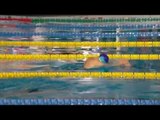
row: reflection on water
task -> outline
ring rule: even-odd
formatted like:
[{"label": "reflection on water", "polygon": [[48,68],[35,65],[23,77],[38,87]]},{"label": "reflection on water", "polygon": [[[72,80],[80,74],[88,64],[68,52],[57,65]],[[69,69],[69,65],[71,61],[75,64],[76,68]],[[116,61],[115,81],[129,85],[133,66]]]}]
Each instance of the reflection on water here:
[{"label": "reflection on water", "polygon": [[24,78],[26,79],[11,79],[6,81],[1,79],[0,84],[1,84],[0,89],[0,98],[114,98],[112,99],[121,98],[126,98],[139,99],[137,98],[144,99],[159,99],[160,92],[160,85],[159,81],[155,81],[135,80],[121,80],[95,79],[94,78],[90,79],[60,79],[48,79],[50,78],[45,79],[41,78],[32,79],[28,79]]}]

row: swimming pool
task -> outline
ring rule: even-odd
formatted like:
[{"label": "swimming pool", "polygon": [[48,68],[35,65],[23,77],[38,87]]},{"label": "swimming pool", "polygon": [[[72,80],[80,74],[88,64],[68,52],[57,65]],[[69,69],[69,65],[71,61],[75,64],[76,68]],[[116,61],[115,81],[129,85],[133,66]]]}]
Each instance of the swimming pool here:
[{"label": "swimming pool", "polygon": [[[134,80],[130,79],[126,80],[122,79],[107,79],[99,78],[101,79],[93,78],[32,78],[18,78],[14,79],[0,79],[0,99],[63,99],[91,99],[95,100],[102,99],[121,99],[130,100],[134,99],[139,100],[160,100],[160,81],[156,80]],[[0,72],[10,72],[31,71],[35,71],[40,72],[45,71],[49,72],[54,71],[77,71],[92,72],[92,71],[103,72],[160,72],[160,64],[159,60],[130,60],[132,67],[128,68],[120,66],[116,67],[103,67],[91,69],[87,70],[83,68],[83,60],[68,61],[68,62],[62,60],[46,61],[12,61],[0,60]],[[104,52],[110,54],[159,54],[160,50],[159,47],[152,47],[148,48],[146,47],[138,48],[134,47],[130,48],[121,48],[119,51],[115,48],[82,48],[78,49],[72,48],[59,48],[37,47],[16,47],[12,46],[10,47],[0,47],[0,54],[40,54],[71,53],[81,53],[88,52],[94,54],[100,52]],[[21,37],[13,37],[12,39],[7,36],[0,36],[1,39],[6,40],[36,41],[73,41],[96,41],[97,37],[86,37],[80,38],[81,37],[70,38],[66,37],[61,38],[38,36],[27,37],[22,39]],[[47,28],[32,28],[28,29],[16,28],[5,28],[0,28],[0,32],[11,32],[15,31],[28,33],[29,32],[35,32],[42,33],[46,31],[55,32],[51,29]],[[159,41],[159,37],[150,37],[148,38],[141,37],[129,39],[127,38],[120,38],[120,41]],[[116,41],[116,38],[98,38],[98,41]]]},{"label": "swimming pool", "polygon": [[[30,78],[26,79],[9,79],[0,81],[1,86],[0,87],[0,97],[3,98],[124,98],[155,99],[159,99],[159,93],[160,85],[159,81],[149,80],[151,81],[145,80],[134,80],[112,79],[114,80],[106,79],[85,78],[79,79],[68,79],[62,78],[64,79],[56,78],[58,79],[52,78],[35,78],[33,79]],[[37,62],[33,61],[27,62],[29,61],[10,62],[6,62],[6,64],[1,65],[0,71],[6,72],[9,71],[98,71],[102,72],[121,71],[121,72],[128,71],[134,72],[139,71],[144,72],[148,72],[152,71],[157,72],[159,71],[159,62],[155,60],[153,61],[135,61],[133,60],[129,62],[132,64],[132,68],[116,67],[103,67],[86,70],[83,67],[83,61],[77,61],[73,63],[66,62],[62,61],[45,61],[47,62],[41,61]],[[139,50],[136,52],[140,52]],[[24,67],[27,66],[29,67]]]}]

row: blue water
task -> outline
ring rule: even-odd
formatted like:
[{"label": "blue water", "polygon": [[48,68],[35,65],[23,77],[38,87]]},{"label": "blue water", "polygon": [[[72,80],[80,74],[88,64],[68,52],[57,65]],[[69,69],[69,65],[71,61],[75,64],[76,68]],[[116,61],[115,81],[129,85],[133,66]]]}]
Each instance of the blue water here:
[{"label": "blue water", "polygon": [[[84,78],[69,79],[67,78],[24,78],[22,79],[0,79],[0,98],[111,98],[116,99],[114,98],[135,99],[160,99],[160,80],[134,80],[112,79],[106,79]],[[158,60],[150,61],[136,60],[129,61],[133,67],[129,68],[120,66],[116,67],[103,67],[86,70],[83,67],[84,61],[74,61],[70,62],[60,61],[16,61],[12,62],[6,61],[0,61],[0,72],[15,71],[19,72],[20,71],[86,71],[109,72],[116,72],[120,71],[124,72],[128,71],[133,72],[160,72],[160,63]],[[55,47],[53,51],[51,48],[43,47],[39,48],[31,47],[0,47],[0,54],[34,54],[32,53],[41,54],[46,54],[51,53],[49,54],[60,53],[82,53],[85,51],[94,51],[92,48],[86,49],[85,48],[81,49],[56,49]],[[149,53],[156,54],[160,54],[160,48],[122,48],[119,52],[114,48],[100,48],[98,52],[104,52],[112,54],[151,54]],[[69,38],[61,38],[59,39],[55,38],[51,38],[37,37],[33,36],[32,38],[26,38],[26,40],[33,41],[45,40],[52,41],[67,41],[65,40],[74,41],[96,41],[96,38],[79,38],[75,39]],[[37,30],[31,29],[27,30],[23,29],[7,29],[1,28],[0,32],[13,31],[34,32]],[[128,39],[123,39],[120,41],[140,41],[141,39],[133,38]],[[99,39],[99,41],[115,41],[115,39]],[[143,39],[145,41],[151,41],[154,39],[152,38],[148,39]],[[18,40],[23,38],[14,38],[14,40]],[[155,39],[159,42],[159,37]],[[43,33],[46,29],[41,30]],[[10,38],[4,38],[7,40]]]},{"label": "blue water", "polygon": [[[132,99],[130,98],[137,99],[159,99],[160,93],[160,81],[156,80],[134,80],[112,79],[106,79],[84,78],[71,79],[69,78],[28,78],[22,79],[0,79],[0,98],[121,98]],[[119,71],[126,72],[124,71],[139,72],[160,72],[160,63],[158,60],[148,61],[139,60],[137,61],[134,60],[130,61],[132,67],[130,68],[120,66],[114,67],[103,67],[86,70],[83,67],[83,61],[66,62],[62,61],[23,61],[9,62],[5,61],[5,63],[1,64],[0,71],[44,71],[89,71],[110,72]],[[132,51],[137,52],[143,52],[136,49],[132,48]],[[114,49],[113,53],[117,52]],[[152,52],[151,48],[149,51]],[[145,48],[148,49],[150,48]],[[156,48],[155,49],[156,52]]]},{"label": "blue water", "polygon": [[0,89],[0,94],[1,98],[114,98],[121,98],[132,99],[130,98],[137,99],[159,99],[160,89],[160,82],[158,81],[137,80],[119,80],[99,79],[62,79],[42,78],[38,78],[34,79],[17,79],[1,80],[0,83],[1,84]]}]

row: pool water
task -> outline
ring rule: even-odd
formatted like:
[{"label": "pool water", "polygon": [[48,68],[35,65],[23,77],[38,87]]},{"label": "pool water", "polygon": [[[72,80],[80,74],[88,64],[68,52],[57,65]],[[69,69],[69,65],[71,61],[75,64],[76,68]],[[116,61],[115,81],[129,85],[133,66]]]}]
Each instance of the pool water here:
[{"label": "pool water", "polygon": [[[29,78],[21,79],[8,79],[0,80],[0,98],[125,98],[132,99],[130,98],[137,99],[159,99],[160,93],[160,81],[156,80],[134,80],[112,79],[106,79],[84,78],[71,79],[67,78]],[[137,61],[134,60],[130,61],[132,67],[130,68],[121,66],[115,67],[104,67],[89,69],[87,70],[83,68],[84,61],[78,61],[70,62],[60,61],[55,61],[18,61],[14,62],[2,61],[0,69],[1,72],[14,71],[71,71],[87,71],[110,72],[119,71],[124,72],[128,71],[133,72],[160,72],[160,64],[158,60],[148,61],[139,60]],[[153,48],[155,49],[146,48],[146,50],[151,51],[157,51],[159,49]],[[134,53],[140,53],[140,50],[133,48]],[[116,53],[116,49],[114,52],[113,53]],[[132,53],[131,51],[128,52]]]},{"label": "pool water", "polygon": [[[0,98],[95,98],[124,99],[160,99],[160,81],[156,80],[134,80],[112,79],[106,79],[84,78],[27,78],[19,79],[0,79]],[[87,70],[83,68],[84,61],[51,61],[8,61],[0,60],[0,72],[17,71],[17,72],[24,71],[82,71],[113,72],[120,72],[118,71],[124,72],[128,71],[133,72],[160,72],[160,62],[157,60],[148,60],[150,61],[144,60],[133,60],[129,61],[132,67],[124,67],[120,66],[116,67],[103,67],[91,69]],[[37,54],[72,53],[83,53],[86,51],[91,52],[92,54],[96,53],[103,52],[111,54],[158,54],[160,53],[160,48],[122,48],[118,51],[114,48],[101,48],[95,50],[91,48],[69,49],[60,48],[34,47],[0,47],[0,54]],[[67,39],[61,38],[45,38],[42,36],[38,37],[34,36],[31,38],[23,38],[27,41],[40,41],[38,40],[45,41],[64,41]],[[50,30],[45,29],[27,29],[28,30],[16,28],[12,29],[4,28],[0,28],[0,32],[13,31],[21,31],[25,32],[40,31],[42,32]],[[68,41],[96,41],[98,38],[67,38]],[[155,38],[144,39],[140,38],[133,39],[133,38],[129,39],[122,39],[119,41],[151,41]],[[22,40],[22,38],[9,38],[2,37],[1,39],[12,40]],[[99,39],[99,41],[115,41],[115,39]],[[156,38],[156,42],[159,41],[159,38]]]},{"label": "pool water", "polygon": [[0,83],[1,84],[0,89],[0,94],[1,98],[107,98],[116,99],[120,98],[125,99],[159,99],[159,94],[160,85],[159,81],[134,80],[123,80],[95,79],[91,79],[93,78],[87,79],[63,79],[43,78],[39,78],[33,79],[30,78],[26,79],[15,79],[1,80]]}]

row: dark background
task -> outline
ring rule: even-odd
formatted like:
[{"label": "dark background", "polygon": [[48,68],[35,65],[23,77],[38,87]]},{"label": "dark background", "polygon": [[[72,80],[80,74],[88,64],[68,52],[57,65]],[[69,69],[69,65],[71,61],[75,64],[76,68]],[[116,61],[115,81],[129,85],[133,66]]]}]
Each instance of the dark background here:
[{"label": "dark background", "polygon": [[159,7],[159,3],[156,1],[151,0],[153,1],[131,0],[125,0],[127,1],[121,0],[103,0],[105,1],[99,0],[73,0],[75,1],[67,0],[41,0],[37,1],[33,0],[25,0],[21,1],[15,0],[10,1],[2,0],[0,6],[0,14],[9,15],[89,15],[96,15],[94,14],[101,15],[135,15],[139,14],[140,15],[144,15],[159,14],[160,12]]}]

